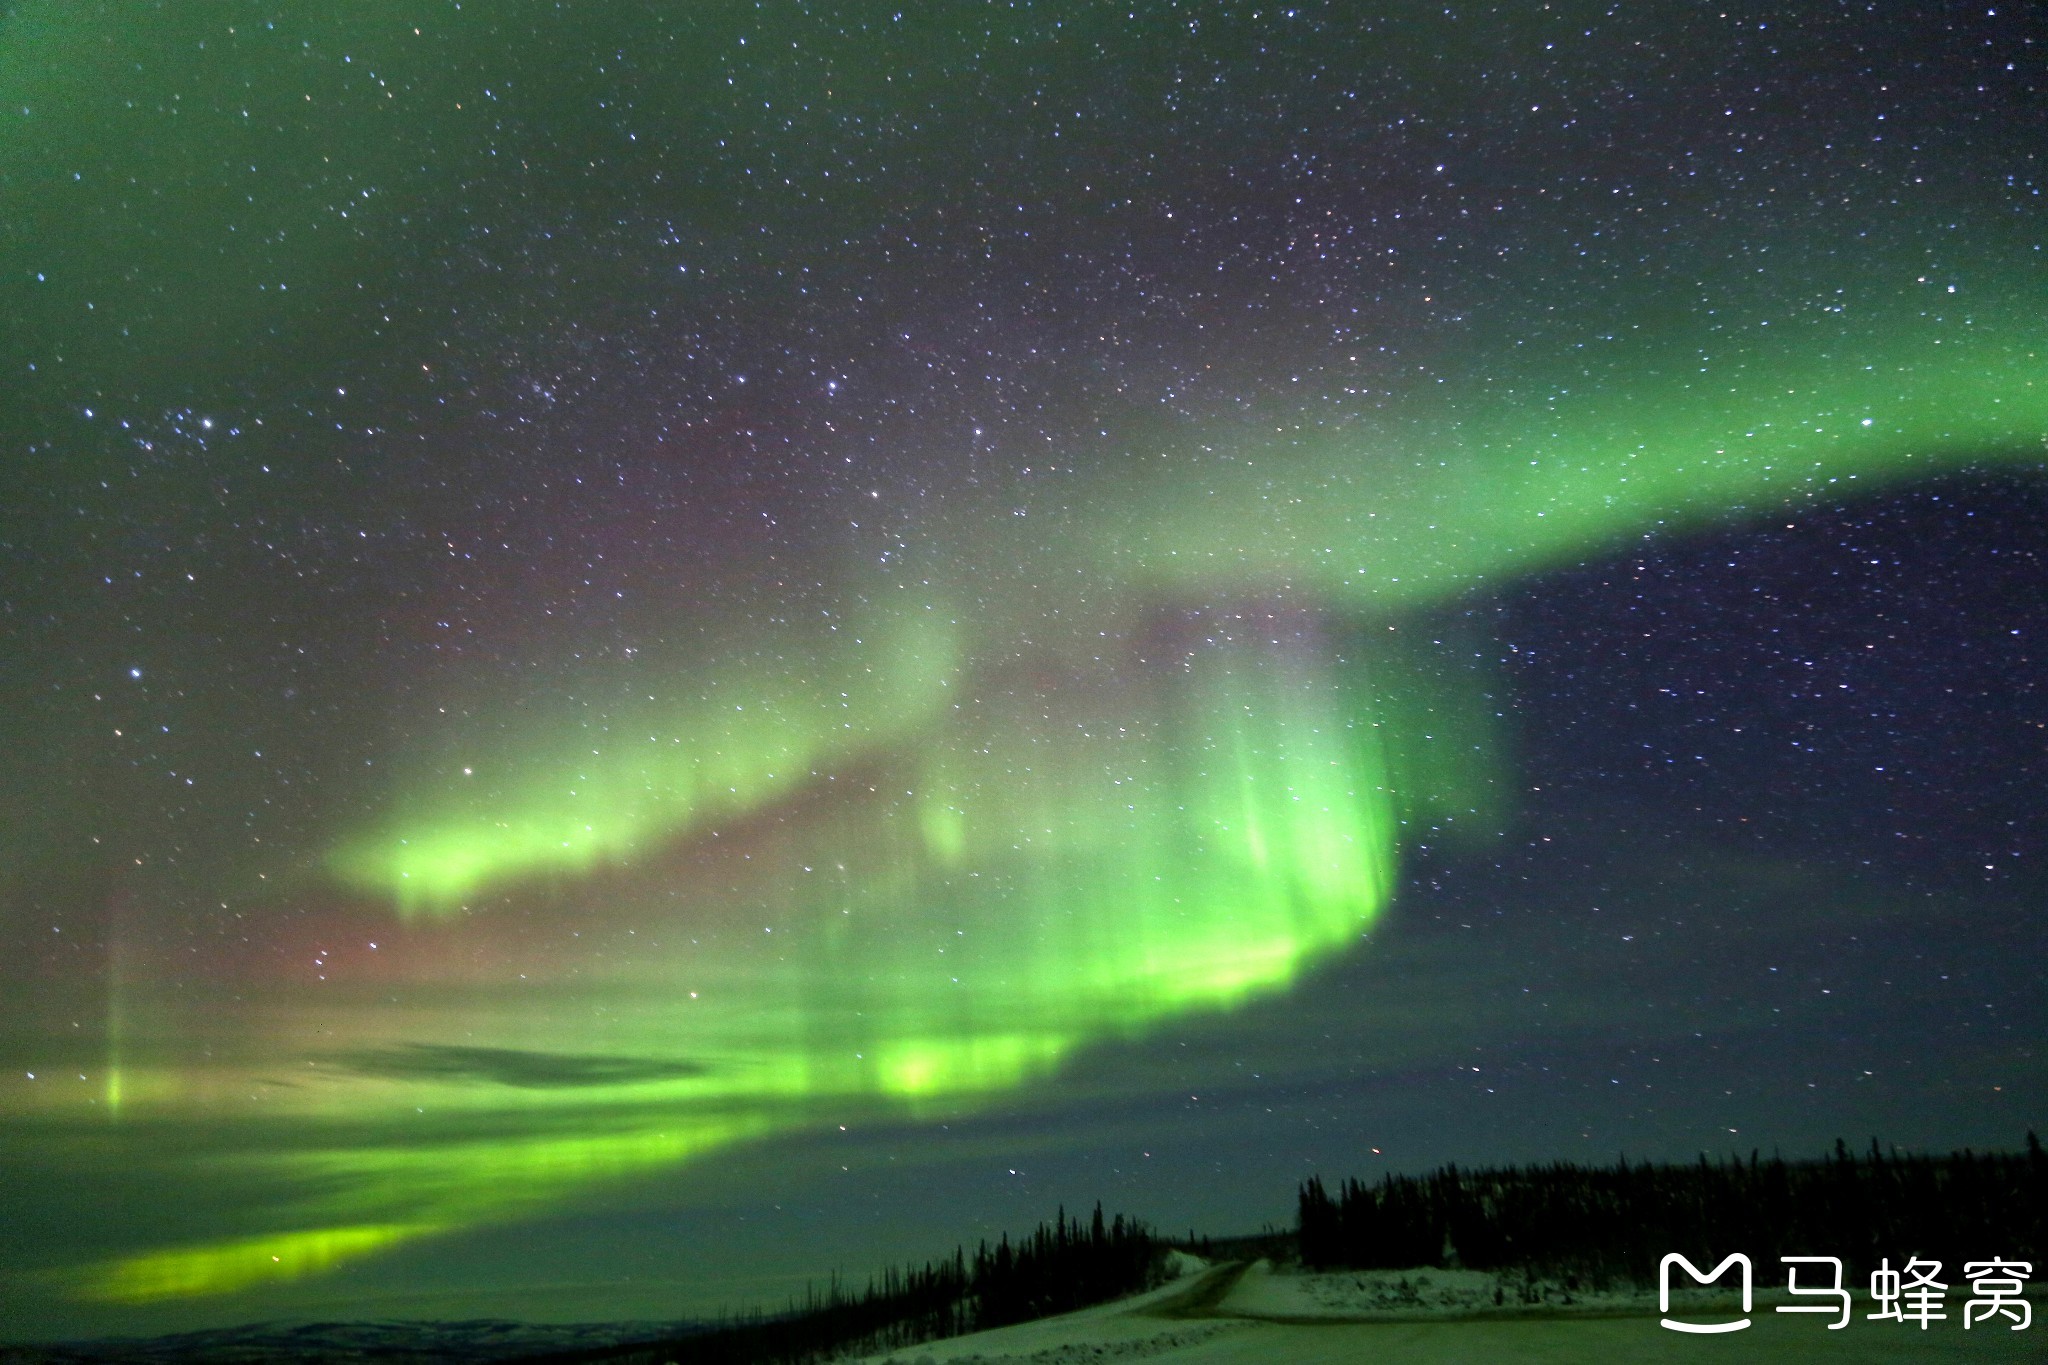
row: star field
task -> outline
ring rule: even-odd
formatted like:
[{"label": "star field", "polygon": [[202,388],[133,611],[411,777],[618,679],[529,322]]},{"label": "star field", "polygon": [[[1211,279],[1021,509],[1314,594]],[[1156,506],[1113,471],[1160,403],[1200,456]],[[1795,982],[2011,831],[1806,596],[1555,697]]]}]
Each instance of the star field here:
[{"label": "star field", "polygon": [[674,1316],[1100,1200],[1168,1226],[1230,1231],[1277,1219],[1306,1173],[1859,1142],[2007,1147],[2041,1121],[2044,561],[2043,22],[2026,6],[1270,6],[450,4],[309,14],[234,2],[102,12],[28,2],[0,20],[0,1155],[0,1314],[42,1336],[331,1312]]}]

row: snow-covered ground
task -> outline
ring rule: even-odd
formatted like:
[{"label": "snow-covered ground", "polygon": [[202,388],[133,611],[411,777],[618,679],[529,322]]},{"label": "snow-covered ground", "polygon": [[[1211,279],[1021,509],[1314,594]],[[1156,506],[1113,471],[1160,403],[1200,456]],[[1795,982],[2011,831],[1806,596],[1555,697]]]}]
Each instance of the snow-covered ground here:
[{"label": "snow-covered ground", "polygon": [[[1147,1294],[1071,1314],[864,1358],[867,1365],[1070,1365],[1153,1359],[1164,1365],[1256,1365],[1263,1362],[1303,1362],[1307,1365],[1441,1365],[1445,1362],[1541,1362],[1624,1361],[1660,1365],[1713,1360],[1751,1362],[2015,1362],[2048,1360],[2048,1322],[2018,1333],[1984,1324],[1964,1330],[1958,1302],[1948,1320],[1926,1329],[1865,1320],[1862,1307],[1847,1328],[1831,1331],[1817,1316],[1776,1314],[1782,1295],[1757,1294],[1749,1328],[1722,1336],[1685,1335],[1661,1328],[1655,1295],[1579,1292],[1555,1284],[1475,1271],[1424,1269],[1403,1272],[1291,1273],[1268,1265],[1203,1267],[1190,1256],[1182,1264],[1192,1273]],[[1673,1315],[1709,1317],[1709,1307],[1729,1301],[1698,1293]]]},{"label": "snow-covered ground", "polygon": [[976,1362],[980,1365],[1067,1365],[1071,1362],[1139,1360],[1199,1346],[1220,1335],[1244,1331],[1250,1323],[1171,1316],[1178,1306],[1202,1289],[1218,1271],[1196,1257],[1176,1252],[1171,1267],[1179,1277],[1146,1293],[1054,1317],[863,1358],[870,1365],[924,1365],[947,1361]]},{"label": "snow-covered ground", "polygon": [[[1544,1279],[1474,1270],[1424,1268],[1412,1270],[1327,1273],[1282,1273],[1263,1261],[1250,1267],[1219,1306],[1220,1310],[1242,1316],[1288,1320],[1342,1319],[1437,1320],[1452,1316],[1552,1316],[1562,1313],[1630,1313],[1656,1310],[1656,1296],[1627,1289],[1600,1291]],[[1702,1304],[1719,1296],[1694,1294],[1689,1302]]]}]

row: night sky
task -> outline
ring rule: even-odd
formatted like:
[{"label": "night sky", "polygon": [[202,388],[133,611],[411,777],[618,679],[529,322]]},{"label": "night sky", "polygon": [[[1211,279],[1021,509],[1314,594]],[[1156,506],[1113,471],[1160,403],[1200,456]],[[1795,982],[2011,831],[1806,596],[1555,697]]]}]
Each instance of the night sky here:
[{"label": "night sky", "polygon": [[1093,1205],[1218,1234],[1289,1220],[1297,1180],[1475,1163],[1818,1152],[1834,1141],[2010,1148],[2047,1121],[2048,787],[2048,19],[2031,5],[1381,4],[78,4],[24,0],[0,8],[0,1334],[35,1337],[319,1316],[670,1317],[744,1303]]}]

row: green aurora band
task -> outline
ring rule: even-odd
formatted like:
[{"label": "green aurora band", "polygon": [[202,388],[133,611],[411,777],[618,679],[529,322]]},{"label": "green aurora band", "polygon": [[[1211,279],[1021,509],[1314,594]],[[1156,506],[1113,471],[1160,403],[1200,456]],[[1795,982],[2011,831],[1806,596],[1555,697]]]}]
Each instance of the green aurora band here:
[{"label": "green aurora band", "polygon": [[[1653,530],[1842,496],[1975,460],[2039,457],[2048,417],[2038,320],[1998,327],[1980,315],[1965,334],[1926,323],[1851,361],[1753,355],[1741,394],[1648,380],[1622,400],[1549,402],[1535,424],[1512,403],[1498,420],[1388,426],[1337,449],[1277,448],[1194,487],[1153,487],[1134,475],[1078,513],[1036,508],[1058,529],[977,542],[1031,582],[1093,585],[1062,613],[1044,588],[1014,596],[1011,619],[962,622],[928,589],[855,593],[870,615],[798,646],[756,641],[754,669],[684,671],[685,705],[651,701],[610,714],[611,732],[646,736],[611,750],[581,721],[493,753],[518,775],[483,787],[449,772],[473,747],[451,746],[428,779],[393,805],[405,818],[339,846],[332,868],[403,915],[383,950],[420,949],[419,985],[433,980],[431,945],[490,942],[491,925],[524,904],[583,906],[585,932],[648,932],[607,976],[601,1021],[564,1024],[562,1007],[467,1000],[452,1016],[380,1006],[387,983],[325,993],[319,1012],[279,997],[241,1007],[282,1056],[314,1057],[315,1074],[275,1100],[300,1125],[281,1147],[273,1128],[215,1159],[296,1192],[253,1204],[231,1237],[105,1260],[69,1276],[81,1295],[129,1304],[223,1292],[305,1275],[423,1236],[511,1220],[731,1144],[828,1122],[959,1113],[1050,1073],[1083,1047],[1284,988],[1367,931],[1391,894],[1404,821],[1449,821],[1483,810],[1495,772],[1479,708],[1398,648],[1402,609],[1591,553]],[[534,1088],[407,1063],[420,1049],[478,1044],[556,1060],[565,1037],[593,1053],[650,1059],[647,1075]],[[193,1075],[139,1064],[115,1069],[129,1115],[207,1102]],[[187,1003],[139,996],[121,1005],[134,1036],[197,1036]],[[447,1128],[377,1129],[376,1120],[432,1110]],[[955,601],[968,597],[976,563],[959,549]]]},{"label": "green aurora band", "polygon": [[[268,1024],[328,1063],[286,1099],[316,1125],[353,1129],[371,1114],[428,1108],[489,1126],[490,1138],[363,1140],[224,1158],[324,1192],[286,1211],[301,1227],[146,1253],[98,1268],[83,1283],[88,1295],[133,1304],[299,1276],[414,1237],[527,1214],[597,1179],[658,1169],[719,1146],[843,1114],[942,1114],[1046,1075],[1078,1049],[1186,1011],[1227,1007],[1276,988],[1368,926],[1390,892],[1398,808],[1379,720],[1361,707],[1307,618],[1265,614],[1254,620],[1202,620],[1203,646],[1176,668],[1148,672],[1141,689],[1109,670],[1051,693],[991,688],[928,734],[925,787],[896,797],[869,788],[741,855],[761,870],[740,901],[765,912],[742,920],[712,892],[695,897],[685,943],[641,953],[607,993],[607,1023],[581,1036],[605,1053],[672,1059],[660,1078],[531,1090],[479,1086],[405,1062],[421,1030],[403,1019],[387,1038],[365,1039],[356,1015],[277,1009]],[[462,1034],[536,1051],[561,1037],[551,1018],[464,1010]],[[668,871],[609,893],[662,901]],[[128,1085],[170,1104],[178,1078]],[[312,1039],[352,1034],[360,1046],[342,1057]],[[489,920],[422,927],[429,936]]]},{"label": "green aurora band", "polygon": [[[682,414],[705,444],[628,452],[704,469],[744,417],[719,368],[789,363],[758,404],[772,421],[807,366],[843,362],[874,394],[798,414],[791,437],[886,452],[871,468],[931,484],[890,567],[788,534],[803,600],[703,584],[629,661],[562,612],[516,682],[457,662],[427,681],[441,719],[374,750],[378,805],[247,853],[262,890],[171,866],[108,870],[105,994],[85,967],[34,1047],[68,1063],[0,1097],[5,1156],[63,1196],[18,1204],[55,1296],[113,1306],[249,1295],[208,1309],[249,1321],[302,1314],[277,1288],[383,1255],[585,1206],[615,1211],[663,1175],[750,1142],[984,1111],[1103,1045],[1283,992],[1361,943],[1395,892],[1403,847],[1488,828],[1507,776],[1490,701],[1411,635],[1416,614],[1663,533],[1783,516],[1981,463],[2048,459],[2048,295],[2033,148],[2034,71],[1958,62],[1959,12],[1902,55],[1897,17],[1788,7],[1765,28],[1700,6],[1385,7],[1379,22],[1107,7],[443,6],[93,6],[0,4],[0,332],[18,512],[67,603],[58,625],[117,618],[122,651],[184,629],[183,602],[113,564],[251,565],[249,592],[193,600],[271,610],[296,535],[343,537],[340,489],[376,522],[482,516],[462,467],[488,467],[492,493],[553,516],[545,478]],[[945,423],[1014,400],[1002,439],[1102,432],[1031,488],[967,489]],[[182,410],[272,418],[263,456],[160,440],[146,461],[107,419]],[[592,388],[504,440],[491,396],[588,345]],[[282,621],[398,614],[378,574],[415,569],[398,534],[366,557],[352,593],[278,606]],[[251,707],[272,655],[241,644],[190,700]],[[770,451],[789,480],[766,499],[811,511],[811,450]],[[426,489],[413,440],[452,442],[448,488]],[[359,790],[350,772],[294,785],[318,813]],[[86,921],[104,868],[70,888]],[[269,702],[264,725],[323,724]],[[39,609],[10,585],[11,631]],[[82,667],[107,641],[61,640]]]},{"label": "green aurora band", "polygon": [[[689,699],[676,705],[620,694],[601,728],[578,715],[519,735],[500,764],[521,776],[480,798],[469,741],[453,747],[398,800],[394,820],[337,848],[329,863],[347,883],[411,913],[446,912],[533,875],[576,875],[644,853],[664,840],[767,803],[867,752],[913,742],[977,668],[1027,646],[1063,669],[1100,654],[1096,641],[1129,635],[1150,605],[1284,591],[1341,611],[1382,614],[1585,556],[1645,532],[1728,517],[1798,497],[1872,489],[1971,461],[2038,454],[2048,419],[2037,318],[1992,316],[1979,307],[1962,328],[1910,313],[1870,330],[1885,339],[1819,356],[1758,352],[1723,373],[1679,358],[1704,354],[1704,344],[1633,344],[1609,364],[1638,366],[1624,381],[1505,383],[1503,400],[1473,416],[1427,415],[1307,443],[1273,444],[1189,479],[1130,475],[1064,498],[1091,511],[1036,507],[1028,534],[980,522],[938,531],[952,599],[1016,597],[991,575],[1024,567],[1033,587],[1013,619],[962,623],[926,584],[864,584],[855,625],[788,630],[679,661]],[[1042,586],[1066,580],[1088,589],[1063,603]]]}]

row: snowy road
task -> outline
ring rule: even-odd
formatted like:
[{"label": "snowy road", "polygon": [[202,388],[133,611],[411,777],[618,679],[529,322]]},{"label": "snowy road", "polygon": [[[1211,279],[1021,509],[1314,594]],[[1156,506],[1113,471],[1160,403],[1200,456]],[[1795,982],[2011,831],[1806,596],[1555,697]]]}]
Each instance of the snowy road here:
[{"label": "snowy road", "polygon": [[1131,1300],[865,1359],[876,1365],[1091,1365],[1095,1362],[1156,1361],[1164,1365],[1265,1365],[1270,1362],[1300,1362],[1304,1365],[1450,1365],[1454,1363],[1627,1361],[1634,1365],[1685,1365],[1689,1362],[1738,1361],[1762,1365],[1849,1362],[2036,1362],[2048,1357],[2040,1325],[2020,1332],[1980,1325],[1966,1332],[1956,1316],[1925,1331],[1858,1319],[1833,1332],[1815,1318],[1778,1315],[1760,1302],[1749,1329],[1717,1337],[1686,1335],[1662,1329],[1654,1312],[1570,1314],[1433,1321],[1277,1321],[1300,1277],[1229,1263]]}]

